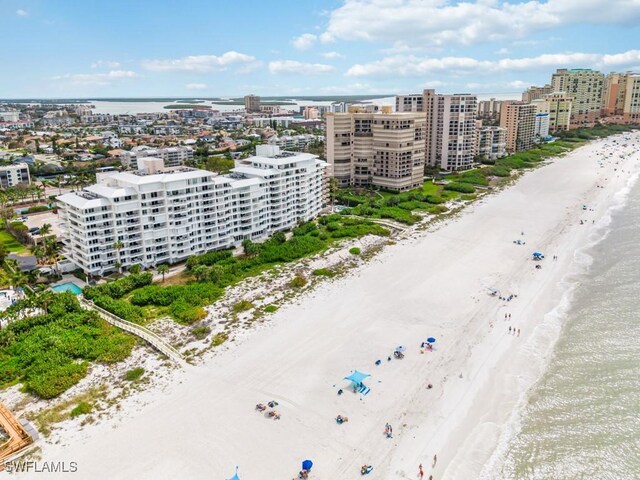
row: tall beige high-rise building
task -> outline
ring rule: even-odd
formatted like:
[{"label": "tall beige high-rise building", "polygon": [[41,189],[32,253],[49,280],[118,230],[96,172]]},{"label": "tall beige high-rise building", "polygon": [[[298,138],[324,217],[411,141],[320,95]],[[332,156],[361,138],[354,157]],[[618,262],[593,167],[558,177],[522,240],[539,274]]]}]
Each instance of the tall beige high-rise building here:
[{"label": "tall beige high-rise building", "polygon": [[509,101],[505,101],[502,108],[500,119],[500,126],[506,129],[506,148],[509,153],[513,153],[530,149],[534,146],[536,106],[532,104],[526,104],[522,102]]},{"label": "tall beige high-rise building", "polygon": [[600,115],[604,82],[605,77],[603,73],[589,69],[558,69],[552,76],[551,84],[554,92],[563,92],[573,96],[573,101],[571,119],[571,127],[593,126],[596,120]]},{"label": "tall beige high-rise building", "polygon": [[499,119],[502,101],[491,98],[490,100],[478,101],[478,112],[477,117],[482,119],[489,120],[495,120]]},{"label": "tall beige high-rise building", "polygon": [[624,89],[624,96],[623,119],[624,123],[640,123],[640,74],[627,74]]},{"label": "tall beige high-rise building", "polygon": [[605,116],[616,116],[623,115],[625,99],[626,83],[629,73],[610,73],[606,76],[603,88],[602,103],[602,114]]},{"label": "tall beige high-rise building", "polygon": [[543,98],[535,100],[531,102],[536,108],[537,113],[549,113],[549,131],[552,132],[569,130],[570,126],[570,121],[573,102],[573,97],[563,92],[557,92],[543,96]]},{"label": "tall beige high-rise building", "polygon": [[425,89],[422,94],[420,103],[419,94],[415,94],[396,97],[396,107],[399,112],[412,111],[422,112],[426,118],[425,147],[425,162],[429,165],[438,166],[443,169],[453,171],[470,169],[473,163],[476,143],[476,137],[477,97],[467,94],[458,94],[450,95],[436,94],[433,89]]},{"label": "tall beige high-rise building", "polygon": [[394,191],[405,191],[420,187],[423,183],[425,154],[424,149],[425,119],[422,113],[391,113],[391,107],[384,107],[380,113],[367,113],[353,109],[348,113],[327,113],[326,118],[326,157],[333,170],[333,175],[340,186],[361,186],[372,185]]},{"label": "tall beige high-rise building", "polygon": [[249,94],[251,95],[245,95],[244,98],[245,110],[249,113],[255,113],[260,112],[260,97],[255,95]]},{"label": "tall beige high-rise building", "polygon": [[521,97],[522,102],[526,103],[530,103],[534,100],[540,99],[549,94],[553,92],[551,85],[547,84],[542,87],[534,86],[529,87],[526,91],[522,93],[522,99]]}]

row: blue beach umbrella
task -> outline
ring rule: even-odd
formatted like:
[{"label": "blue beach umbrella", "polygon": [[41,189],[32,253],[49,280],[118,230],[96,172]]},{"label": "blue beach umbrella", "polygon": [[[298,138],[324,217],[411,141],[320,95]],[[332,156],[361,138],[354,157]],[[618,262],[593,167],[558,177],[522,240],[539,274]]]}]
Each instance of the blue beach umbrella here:
[{"label": "blue beach umbrella", "polygon": [[302,462],[302,468],[303,470],[310,471],[313,465],[313,463],[312,461],[307,459]]},{"label": "blue beach umbrella", "polygon": [[436,342],[436,338],[432,337],[429,337],[427,340],[428,343],[434,343]]},{"label": "blue beach umbrella", "polygon": [[234,476],[228,479],[229,480],[240,480],[240,478],[238,476],[238,466],[236,466],[236,470]]}]

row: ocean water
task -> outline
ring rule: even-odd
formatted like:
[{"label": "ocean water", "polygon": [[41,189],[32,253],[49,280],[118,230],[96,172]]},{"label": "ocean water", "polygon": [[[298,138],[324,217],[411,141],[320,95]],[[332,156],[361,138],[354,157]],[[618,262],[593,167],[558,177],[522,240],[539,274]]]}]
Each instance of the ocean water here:
[{"label": "ocean water", "polygon": [[593,260],[584,273],[576,277],[578,283],[571,295],[571,306],[562,320],[562,330],[544,374],[531,390],[526,404],[518,416],[516,432],[488,476],[492,478],[523,480],[572,480],[587,479],[610,480],[640,480],[640,182],[630,189],[625,206],[613,212],[610,223],[600,235],[603,239],[583,252]]}]

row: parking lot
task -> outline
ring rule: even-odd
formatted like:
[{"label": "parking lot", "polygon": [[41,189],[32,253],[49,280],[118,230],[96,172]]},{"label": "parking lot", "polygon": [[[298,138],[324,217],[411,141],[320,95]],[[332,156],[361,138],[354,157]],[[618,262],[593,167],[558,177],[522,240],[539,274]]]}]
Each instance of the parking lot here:
[{"label": "parking lot", "polygon": [[56,237],[60,238],[59,216],[50,211],[34,214],[28,215],[25,224],[29,229],[36,227],[41,228],[45,224],[51,224],[51,233],[56,235]]}]

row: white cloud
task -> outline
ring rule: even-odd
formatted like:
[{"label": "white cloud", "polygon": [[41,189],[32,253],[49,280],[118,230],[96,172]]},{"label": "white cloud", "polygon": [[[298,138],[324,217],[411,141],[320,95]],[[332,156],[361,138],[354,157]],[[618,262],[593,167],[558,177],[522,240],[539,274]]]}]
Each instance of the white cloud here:
[{"label": "white cloud", "polygon": [[208,85],[204,83],[190,83],[185,85],[185,88],[189,90],[204,90],[208,88]]},{"label": "white cloud", "polygon": [[310,75],[315,75],[329,73],[335,70],[333,66],[325,64],[316,64],[306,63],[290,60],[280,60],[278,61],[273,61],[268,64],[269,71],[273,74],[287,74]]},{"label": "white cloud", "polygon": [[81,74],[66,74],[52,77],[53,80],[63,81],[67,81],[73,84],[82,85],[89,85],[106,86],[111,84],[115,81],[126,79],[140,78],[140,75],[132,71],[114,70],[107,73]]},{"label": "white cloud", "polygon": [[442,81],[434,80],[435,81],[431,81],[425,82],[422,86],[424,87],[422,88],[433,89],[443,87],[447,85],[447,83]]},{"label": "white cloud", "polygon": [[317,36],[313,34],[306,33],[302,35],[293,39],[292,44],[297,50],[307,50],[311,48],[316,42],[318,38]]},{"label": "white cloud", "polygon": [[634,26],[640,19],[640,2],[636,0],[534,0],[518,3],[500,2],[487,0],[474,3],[468,2],[455,3],[443,0],[346,0],[344,4],[330,13],[327,29],[320,36],[320,41],[326,43],[338,40],[358,40],[402,44],[414,46],[461,44],[466,45],[507,39],[511,41],[523,38],[532,33],[561,27],[571,24],[609,24]]},{"label": "white cloud", "polygon": [[331,59],[344,59],[345,57],[344,55],[339,53],[339,52],[334,51],[330,51],[330,52],[321,53],[324,58]]},{"label": "white cloud", "polygon": [[182,71],[200,73],[205,73],[215,71],[224,71],[229,67],[234,65],[245,66],[257,62],[255,57],[245,54],[233,51],[229,51],[219,56],[213,55],[200,55],[188,56],[176,59],[146,60],[141,63],[146,70],[167,72],[174,71]]},{"label": "white cloud", "polygon": [[422,76],[436,72],[445,72],[449,74],[485,74],[501,72],[520,71],[569,67],[582,67],[608,70],[612,69],[630,67],[640,64],[640,50],[628,50],[630,51],[615,54],[579,53],[544,54],[536,57],[520,58],[507,58],[494,61],[476,59],[468,57],[444,57],[440,58],[420,57],[409,55],[401,55],[386,57],[380,60],[365,64],[356,64],[349,68],[346,75],[355,77],[362,76]]},{"label": "white cloud", "polygon": [[30,15],[28,13],[28,12],[22,9],[18,9],[16,12],[16,15],[23,17]]},{"label": "white cloud", "polygon": [[509,49],[505,48],[501,48],[493,53],[500,55],[507,55],[511,53],[511,52]]},{"label": "white cloud", "polygon": [[98,61],[91,64],[91,68],[99,68],[103,67],[112,68],[116,68],[120,67],[121,64],[119,62],[98,60]]}]

